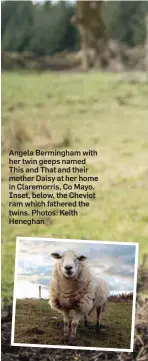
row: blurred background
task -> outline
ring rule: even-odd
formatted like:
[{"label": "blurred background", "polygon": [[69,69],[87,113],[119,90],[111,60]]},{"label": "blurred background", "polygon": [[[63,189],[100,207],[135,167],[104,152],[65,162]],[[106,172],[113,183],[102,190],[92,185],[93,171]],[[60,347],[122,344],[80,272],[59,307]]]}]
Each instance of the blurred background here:
[{"label": "blurred background", "polygon": [[[2,1],[2,69],[11,69],[17,66],[21,68],[46,69],[69,69],[79,68],[81,63],[81,56],[82,44],[79,30],[74,21],[74,16],[77,15],[77,6],[75,1]],[[128,68],[133,70],[133,68],[142,70],[146,70],[146,58],[148,35],[148,1],[103,1],[101,5],[101,15],[105,25],[108,36],[108,42],[105,55],[100,53],[100,66],[111,71],[121,71]],[[88,30],[91,21],[94,29],[100,26],[100,32],[103,36],[96,9],[92,10],[92,14],[89,8],[89,15],[87,19]],[[78,1],[78,3],[85,3],[85,8],[87,3],[101,3],[98,1]],[[90,50],[90,66],[94,66],[93,55]],[[22,57],[18,56],[14,53],[22,54]],[[50,57],[55,55],[54,60]],[[92,45],[88,48],[94,48]],[[95,42],[98,41],[96,36]]]},{"label": "blurred background", "polygon": [[[15,252],[16,236],[33,236],[78,239],[139,242],[139,261],[142,265],[142,269],[146,270],[148,244],[147,223],[148,219],[147,214],[148,194],[147,190],[148,178],[147,160],[148,150],[148,101],[147,71],[148,17],[148,1],[111,1],[97,2],[81,1],[77,3],[73,1],[1,1],[2,15],[2,190],[2,272],[3,280],[2,291],[4,304],[11,302],[13,290]],[[16,150],[55,149],[97,149],[98,157],[88,157],[87,164],[89,175],[96,175],[100,178],[96,188],[96,200],[92,202],[88,210],[81,208],[78,217],[44,217],[45,225],[28,225],[9,224],[8,192],[9,188],[8,179],[9,175],[8,162],[8,157],[10,149]],[[139,283],[140,292],[146,292],[147,284],[147,270],[140,274]]]}]

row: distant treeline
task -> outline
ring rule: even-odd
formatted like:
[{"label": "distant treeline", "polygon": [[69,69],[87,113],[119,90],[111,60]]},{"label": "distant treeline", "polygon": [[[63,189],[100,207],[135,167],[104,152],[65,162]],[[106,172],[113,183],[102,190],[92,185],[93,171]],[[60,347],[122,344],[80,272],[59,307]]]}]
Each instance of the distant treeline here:
[{"label": "distant treeline", "polygon": [[124,294],[125,293],[115,295],[111,295],[108,299],[109,301],[116,302],[121,302],[126,301],[124,302],[132,301],[133,299],[133,293],[131,292],[132,293]]},{"label": "distant treeline", "polygon": [[[79,49],[79,36],[78,32],[70,20],[75,11],[75,4],[67,1],[52,2],[52,1],[39,2],[25,1],[2,1],[2,20],[1,24],[2,44],[2,50],[20,52],[29,51],[41,56],[44,55],[51,55],[63,51],[75,51]],[[145,43],[147,34],[146,19],[146,14],[148,14],[148,1],[113,1],[113,2],[104,2],[103,16],[107,26],[110,37],[124,43],[130,47],[133,47]]]}]

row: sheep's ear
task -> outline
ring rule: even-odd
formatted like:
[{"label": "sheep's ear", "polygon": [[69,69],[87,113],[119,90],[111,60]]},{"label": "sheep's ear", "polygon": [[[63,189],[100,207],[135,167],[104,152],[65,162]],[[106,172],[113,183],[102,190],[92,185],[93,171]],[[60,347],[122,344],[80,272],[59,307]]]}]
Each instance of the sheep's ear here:
[{"label": "sheep's ear", "polygon": [[63,257],[59,254],[57,253],[51,253],[51,256],[56,259],[59,259]]},{"label": "sheep's ear", "polygon": [[82,255],[78,257],[78,260],[81,261],[85,261],[87,258],[88,257]]}]

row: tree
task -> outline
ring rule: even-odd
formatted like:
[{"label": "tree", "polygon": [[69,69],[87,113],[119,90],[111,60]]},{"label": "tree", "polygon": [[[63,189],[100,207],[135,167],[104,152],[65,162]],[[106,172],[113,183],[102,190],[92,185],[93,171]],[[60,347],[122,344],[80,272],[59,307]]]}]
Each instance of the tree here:
[{"label": "tree", "polygon": [[106,26],[103,20],[102,15],[102,1],[76,1],[75,15],[73,19],[73,23],[77,26],[80,36],[80,45],[82,52],[82,64],[83,70],[88,70],[89,66],[89,51],[88,53],[89,48],[93,48],[95,52],[95,57],[96,63],[98,63],[100,52],[102,52],[102,43],[107,41],[107,37]]},{"label": "tree", "polygon": [[2,48],[3,50],[14,51],[19,51],[28,50],[29,45],[32,34],[33,18],[33,5],[31,1],[22,1],[24,2],[18,1],[12,1],[14,2],[8,1],[6,1],[2,3]]},{"label": "tree", "polygon": [[77,42],[77,32],[70,22],[70,19],[74,11],[74,5],[67,2],[61,1],[54,3],[50,1],[37,3],[33,3],[30,1],[2,1],[2,50],[13,51],[17,51],[21,52],[27,50],[32,51],[38,55],[45,55],[49,54],[51,55],[64,50],[74,50]]},{"label": "tree", "polygon": [[[60,1],[56,2],[52,1],[37,2],[27,1],[8,1],[2,1],[1,34],[2,32],[2,50],[19,52],[28,51],[34,52],[37,55],[51,55],[65,50],[73,51],[79,48],[81,42],[81,48],[94,47],[98,59],[100,50],[97,39],[105,37],[105,27],[107,25],[109,37],[116,39],[126,44],[131,47],[144,43],[146,38],[146,23],[145,18],[148,11],[148,2],[146,1],[94,1],[78,1],[78,6],[74,3],[66,1]],[[72,26],[71,19],[74,14],[76,19],[77,26]],[[78,14],[78,7],[84,13],[81,18]]]},{"label": "tree", "polygon": [[130,47],[136,46],[140,44],[144,44],[146,37],[146,30],[145,15],[148,10],[148,2],[144,1],[120,1],[116,2],[106,3],[105,13],[105,17],[106,17],[110,33],[112,37],[126,44]]}]

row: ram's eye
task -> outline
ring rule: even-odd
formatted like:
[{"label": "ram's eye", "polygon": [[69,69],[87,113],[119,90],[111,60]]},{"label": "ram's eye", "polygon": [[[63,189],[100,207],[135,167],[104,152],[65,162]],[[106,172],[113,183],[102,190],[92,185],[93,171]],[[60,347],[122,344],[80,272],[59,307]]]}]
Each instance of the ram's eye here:
[{"label": "ram's eye", "polygon": [[80,261],[80,257],[77,257],[77,260]]},{"label": "ram's eye", "polygon": [[82,255],[76,258],[80,261],[85,261],[87,258],[88,257]]}]

